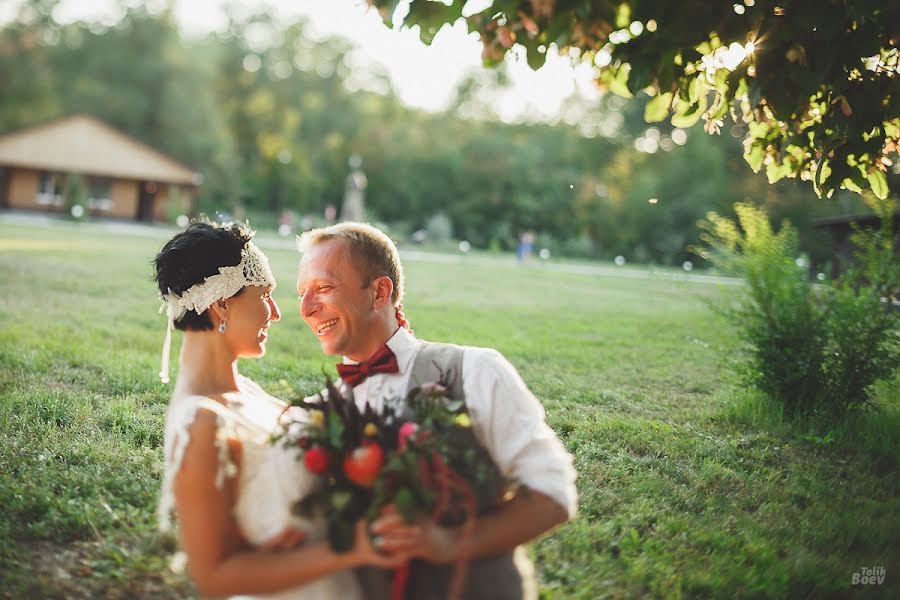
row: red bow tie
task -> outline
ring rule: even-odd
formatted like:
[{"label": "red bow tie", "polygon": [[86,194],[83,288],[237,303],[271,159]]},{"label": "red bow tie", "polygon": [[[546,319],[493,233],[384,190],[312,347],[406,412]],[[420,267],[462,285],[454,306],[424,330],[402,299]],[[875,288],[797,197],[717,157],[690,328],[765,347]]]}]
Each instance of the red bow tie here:
[{"label": "red bow tie", "polygon": [[376,373],[394,373],[399,371],[397,359],[392,350],[385,344],[367,361],[356,364],[337,364],[337,370],[342,380],[350,386],[355,387],[363,381],[369,376]]}]

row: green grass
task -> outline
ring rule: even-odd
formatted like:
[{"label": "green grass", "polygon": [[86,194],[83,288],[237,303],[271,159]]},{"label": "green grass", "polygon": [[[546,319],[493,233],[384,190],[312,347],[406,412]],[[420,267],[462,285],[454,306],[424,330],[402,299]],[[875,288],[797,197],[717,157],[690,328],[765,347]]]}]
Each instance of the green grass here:
[{"label": "green grass", "polygon": [[[783,424],[774,407],[735,387],[726,365],[734,354],[730,332],[706,309],[705,300],[717,294],[716,288],[662,281],[603,278],[551,272],[534,266],[498,267],[408,262],[407,314],[419,337],[499,348],[514,364],[547,408],[548,419],[575,457],[581,510],[576,520],[533,545],[544,598],[697,597],[897,597],[900,572],[900,486],[897,474],[900,414],[900,381],[882,383],[877,390],[879,412],[855,415],[832,427]],[[60,222],[41,226],[0,224],[0,554],[0,597],[161,598],[193,596],[189,581],[167,568],[175,540],[155,532],[154,512],[160,480],[162,430],[168,389],[156,380],[165,325],[151,280],[150,261],[170,232],[130,237],[91,225]],[[285,316],[273,329],[267,357],[242,363],[242,371],[276,393],[317,391],[323,367],[334,369],[298,316],[293,282],[297,256],[287,249],[269,252],[280,287],[275,294]],[[888,578],[881,587],[851,587],[851,574],[864,566],[885,566]]]}]

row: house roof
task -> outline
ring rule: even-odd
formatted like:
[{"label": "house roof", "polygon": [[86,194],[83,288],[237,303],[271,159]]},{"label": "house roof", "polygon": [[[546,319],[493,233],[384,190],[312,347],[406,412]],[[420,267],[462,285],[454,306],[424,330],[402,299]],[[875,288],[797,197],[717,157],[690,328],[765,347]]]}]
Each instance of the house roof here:
[{"label": "house roof", "polygon": [[190,185],[198,185],[203,176],[184,165],[93,117],[86,115],[74,115],[0,136],[0,165],[53,171],[74,172],[82,174]]}]

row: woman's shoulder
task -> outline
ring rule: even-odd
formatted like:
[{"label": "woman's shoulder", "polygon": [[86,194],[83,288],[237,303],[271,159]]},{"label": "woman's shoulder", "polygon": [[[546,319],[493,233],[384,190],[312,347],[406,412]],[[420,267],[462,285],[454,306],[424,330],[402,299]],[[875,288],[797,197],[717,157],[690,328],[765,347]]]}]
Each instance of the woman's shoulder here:
[{"label": "woman's shoulder", "polygon": [[166,420],[169,426],[174,425],[182,427],[190,426],[196,420],[215,422],[219,418],[226,418],[230,415],[226,398],[191,394],[174,397],[170,400]]},{"label": "woman's shoulder", "polygon": [[239,378],[239,385],[241,389],[241,394],[247,396],[263,399],[282,408],[288,406],[287,402],[274,396],[263,389],[258,383],[251,379],[241,375]]}]

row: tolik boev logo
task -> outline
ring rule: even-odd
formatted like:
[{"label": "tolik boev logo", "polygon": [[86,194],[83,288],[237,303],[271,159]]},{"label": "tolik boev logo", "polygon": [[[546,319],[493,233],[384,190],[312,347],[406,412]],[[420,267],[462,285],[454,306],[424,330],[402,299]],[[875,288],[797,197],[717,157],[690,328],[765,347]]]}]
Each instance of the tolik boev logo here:
[{"label": "tolik boev logo", "polygon": [[861,567],[859,572],[855,572],[852,574],[851,583],[853,585],[879,585],[883,583],[885,579],[886,573],[885,567],[882,566],[878,567]]}]

